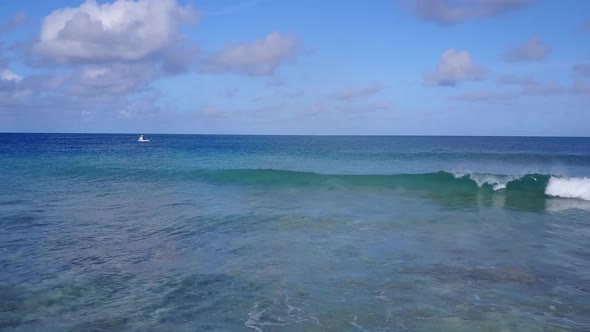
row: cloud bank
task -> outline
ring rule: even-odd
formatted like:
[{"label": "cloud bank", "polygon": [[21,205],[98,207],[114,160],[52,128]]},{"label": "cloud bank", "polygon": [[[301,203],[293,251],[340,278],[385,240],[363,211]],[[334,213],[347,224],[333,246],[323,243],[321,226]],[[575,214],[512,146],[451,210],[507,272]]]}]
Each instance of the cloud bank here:
[{"label": "cloud bank", "polygon": [[79,7],[56,10],[44,18],[39,39],[32,47],[32,53],[45,61],[55,63],[100,63],[117,61],[124,62],[144,60],[153,57],[162,56],[172,49],[183,37],[180,32],[180,25],[198,22],[200,15],[192,9],[178,5],[175,0],[147,0],[131,1],[119,0],[113,3],[98,4],[92,0],[88,0]]},{"label": "cloud bank", "polygon": [[475,19],[496,16],[525,7],[531,3],[531,0],[413,0],[413,4],[416,15],[423,20],[430,21],[442,25],[449,25]]},{"label": "cloud bank", "polygon": [[76,7],[63,8],[53,11],[43,19],[38,38],[28,46],[26,59],[44,74],[22,77],[0,66],[0,82],[3,86],[0,102],[0,110],[16,115],[25,108],[35,114],[41,114],[49,110],[82,114],[87,117],[100,111],[107,111],[110,116],[119,111],[120,117],[125,119],[140,115],[145,117],[150,110],[159,112],[162,95],[151,86],[154,81],[165,76],[175,74],[188,69],[195,55],[194,48],[180,30],[186,25],[198,23],[201,14],[190,7],[180,5],[174,0],[120,0],[100,4],[93,0],[89,0]]},{"label": "cloud bank", "polygon": [[506,92],[497,92],[485,90],[479,90],[477,91],[469,91],[463,92],[452,97],[452,99],[459,101],[466,102],[490,102],[507,101],[511,100],[514,96],[514,94]]},{"label": "cloud bank", "polygon": [[497,82],[501,84],[507,85],[518,86],[521,90],[521,94],[526,95],[531,95],[544,96],[558,94],[564,92],[563,88],[558,85],[554,82],[539,82],[530,76],[524,76],[506,75],[498,78]]}]

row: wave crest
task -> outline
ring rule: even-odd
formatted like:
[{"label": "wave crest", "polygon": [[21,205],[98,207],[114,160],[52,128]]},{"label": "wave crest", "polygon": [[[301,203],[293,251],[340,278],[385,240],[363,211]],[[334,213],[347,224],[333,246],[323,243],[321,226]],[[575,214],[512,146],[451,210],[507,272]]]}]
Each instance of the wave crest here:
[{"label": "wave crest", "polygon": [[545,191],[546,195],[550,196],[566,198],[574,198],[586,200],[590,201],[590,178],[567,178],[551,177],[549,181]]},{"label": "wave crest", "polygon": [[588,200],[590,201],[590,179],[582,178],[569,178],[543,174],[507,175],[481,174],[475,173],[459,174],[441,171],[435,173],[382,175],[374,174],[361,175],[351,174],[322,174],[318,173],[268,169],[225,169],[221,170],[209,170],[204,173],[200,173],[199,177],[203,176],[210,181],[226,183],[260,185],[317,186],[326,186],[330,187],[339,186],[387,188],[394,188],[414,190],[424,190],[442,193],[487,193],[502,192],[512,194],[518,194],[537,195]]}]

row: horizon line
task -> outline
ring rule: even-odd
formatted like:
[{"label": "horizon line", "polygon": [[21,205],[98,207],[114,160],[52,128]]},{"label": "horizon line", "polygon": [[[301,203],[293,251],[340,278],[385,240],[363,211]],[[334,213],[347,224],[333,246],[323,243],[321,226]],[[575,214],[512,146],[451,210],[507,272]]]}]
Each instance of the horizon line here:
[{"label": "horizon line", "polygon": [[292,136],[306,136],[329,137],[483,137],[506,138],[590,138],[590,136],[561,136],[525,135],[471,135],[449,134],[256,134],[234,133],[158,133],[154,132],[150,133],[122,132],[18,132],[0,132],[0,134],[50,134],[83,135],[166,135],[219,136],[283,136],[287,137]]}]

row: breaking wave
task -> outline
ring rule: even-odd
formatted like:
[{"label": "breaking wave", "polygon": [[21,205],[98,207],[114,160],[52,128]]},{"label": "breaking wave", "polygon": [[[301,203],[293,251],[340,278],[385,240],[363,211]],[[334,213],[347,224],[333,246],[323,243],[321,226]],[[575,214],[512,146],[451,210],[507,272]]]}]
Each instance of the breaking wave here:
[{"label": "breaking wave", "polygon": [[195,176],[218,183],[227,183],[257,185],[321,186],[344,187],[348,186],[359,187],[393,188],[455,193],[496,192],[516,193],[588,200],[590,201],[590,178],[574,178],[562,177],[544,174],[506,175],[482,174],[458,174],[442,171],[434,173],[412,174],[368,175],[342,174],[324,174],[308,172],[267,169],[223,169],[221,170],[213,170],[199,171]]},{"label": "breaking wave", "polygon": [[551,196],[567,198],[576,198],[590,201],[590,178],[567,178],[551,177],[546,188],[545,193],[546,195]]}]

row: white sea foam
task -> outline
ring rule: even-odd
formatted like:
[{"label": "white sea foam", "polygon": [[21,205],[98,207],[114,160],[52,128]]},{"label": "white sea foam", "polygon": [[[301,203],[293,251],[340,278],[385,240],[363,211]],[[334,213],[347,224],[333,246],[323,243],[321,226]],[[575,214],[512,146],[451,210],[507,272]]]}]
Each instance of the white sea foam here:
[{"label": "white sea foam", "polygon": [[590,211],[590,201],[578,199],[562,198],[554,198],[546,201],[545,210],[548,211],[557,212],[572,209],[574,209]]},{"label": "white sea foam", "polygon": [[551,196],[567,198],[574,198],[586,200],[590,201],[590,178],[569,178],[551,177],[546,188],[545,193],[546,195]]},{"label": "white sea foam", "polygon": [[484,185],[488,185],[492,187],[494,191],[505,189],[508,183],[519,178],[518,176],[498,175],[488,174],[466,173],[461,173],[455,172],[453,174],[455,178],[469,177],[471,179],[476,182],[476,183],[481,189]]},{"label": "white sea foam", "polygon": [[354,316],[354,317],[353,321],[350,321],[348,322],[358,330],[361,331],[366,331],[363,326],[357,323],[357,316]]},{"label": "white sea foam", "polygon": [[[545,195],[555,197],[590,201],[590,178],[581,178],[557,176],[551,176],[545,189]],[[458,179],[466,177],[474,181],[480,188],[485,185],[491,186],[494,191],[505,189],[510,182],[521,179],[526,176],[529,176],[536,181],[540,179],[533,175],[498,175],[463,172],[452,172],[453,176]]]},{"label": "white sea foam", "polygon": [[508,183],[509,182],[518,178],[514,176],[502,176],[486,174],[470,174],[469,177],[476,182],[479,187],[486,185],[491,185],[494,191],[505,189]]},{"label": "white sea foam", "polygon": [[265,327],[269,327],[272,331],[276,330],[278,326],[285,326],[299,324],[305,322],[313,321],[316,325],[321,326],[319,319],[311,314],[307,314],[303,309],[294,305],[289,302],[289,296],[284,293],[285,299],[282,301],[276,301],[263,303],[264,309],[260,307],[262,303],[256,302],[248,313],[248,319],[244,324],[245,326],[258,332],[264,332]]},{"label": "white sea foam", "polygon": [[255,304],[252,308],[248,313],[249,319],[243,324],[249,328],[253,329],[258,332],[262,332],[263,330],[262,328],[257,325],[259,325],[259,321],[261,317],[267,310],[267,309],[262,310],[258,310],[259,306],[259,303],[255,303]]}]

